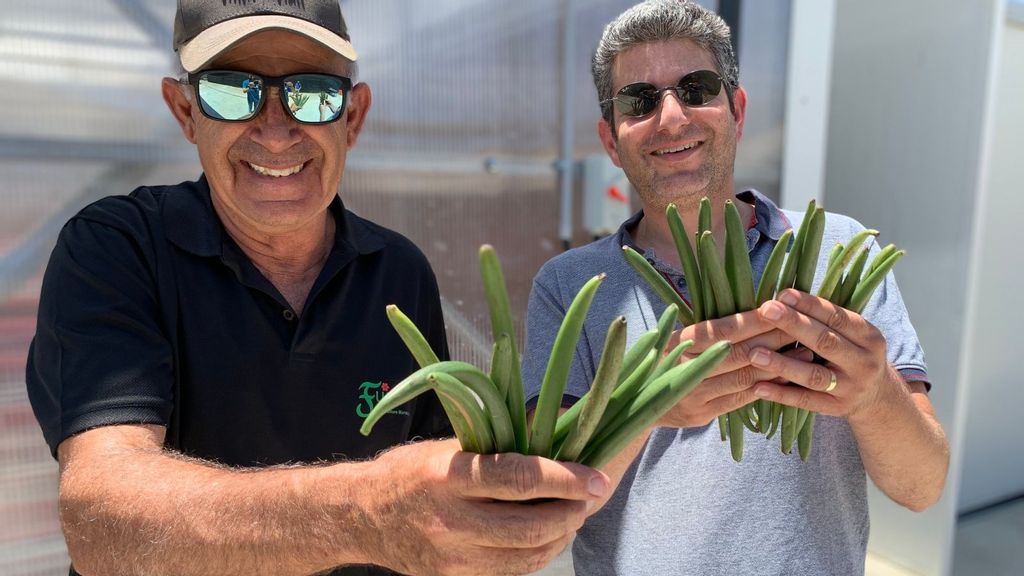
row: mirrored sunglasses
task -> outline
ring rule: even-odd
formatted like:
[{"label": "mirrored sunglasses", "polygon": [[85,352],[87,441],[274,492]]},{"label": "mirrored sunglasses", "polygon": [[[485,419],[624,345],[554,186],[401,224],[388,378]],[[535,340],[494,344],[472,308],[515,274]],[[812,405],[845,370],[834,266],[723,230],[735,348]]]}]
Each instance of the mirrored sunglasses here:
[{"label": "mirrored sunglasses", "polygon": [[277,77],[269,77],[242,71],[226,70],[206,70],[188,75],[188,81],[195,89],[202,113],[211,119],[232,122],[245,121],[255,117],[266,103],[268,90],[271,86],[277,86],[281,102],[287,112],[298,122],[309,124],[326,124],[337,120],[341,115],[347,102],[352,83],[349,78],[323,73],[303,73]]},{"label": "mirrored sunglasses", "polygon": [[660,104],[663,92],[672,90],[681,103],[691,107],[704,105],[715,99],[721,91],[723,80],[717,73],[709,70],[699,70],[684,75],[676,85],[662,88],[643,82],[629,84],[621,88],[613,98],[603,101],[603,106],[613,102],[616,108],[623,116],[640,117],[652,113]]}]

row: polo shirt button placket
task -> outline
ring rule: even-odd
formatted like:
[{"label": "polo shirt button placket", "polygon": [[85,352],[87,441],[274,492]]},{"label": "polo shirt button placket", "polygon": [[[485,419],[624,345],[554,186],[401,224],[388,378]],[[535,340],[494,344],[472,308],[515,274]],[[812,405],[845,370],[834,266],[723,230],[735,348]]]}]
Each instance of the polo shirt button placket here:
[{"label": "polo shirt button placket", "polygon": [[294,312],[292,310],[288,309],[284,309],[283,314],[284,319],[290,322],[294,320],[296,316]]}]

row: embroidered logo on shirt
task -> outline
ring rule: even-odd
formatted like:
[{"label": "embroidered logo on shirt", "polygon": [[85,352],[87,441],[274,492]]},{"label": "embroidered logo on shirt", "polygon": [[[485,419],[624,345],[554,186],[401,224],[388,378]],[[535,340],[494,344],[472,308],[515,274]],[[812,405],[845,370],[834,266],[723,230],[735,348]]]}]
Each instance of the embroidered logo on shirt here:
[{"label": "embroidered logo on shirt", "polygon": [[[380,400],[382,396],[388,392],[390,388],[389,384],[385,382],[372,382],[366,381],[359,385],[360,391],[359,402],[356,407],[356,413],[360,418],[365,419]],[[396,409],[390,411],[389,414],[406,416],[410,413],[404,410]]]}]

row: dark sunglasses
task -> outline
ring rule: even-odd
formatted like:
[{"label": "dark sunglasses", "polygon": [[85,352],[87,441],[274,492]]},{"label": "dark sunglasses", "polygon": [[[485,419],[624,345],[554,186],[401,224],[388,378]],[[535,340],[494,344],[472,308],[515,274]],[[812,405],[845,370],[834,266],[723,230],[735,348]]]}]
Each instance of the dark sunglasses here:
[{"label": "dark sunglasses", "polygon": [[348,78],[324,73],[303,73],[277,77],[269,77],[242,71],[224,70],[208,70],[189,74],[188,81],[195,89],[202,113],[211,119],[232,122],[246,121],[256,116],[261,110],[267,99],[267,91],[270,86],[278,87],[281,101],[286,111],[298,122],[309,124],[324,124],[336,121],[342,115],[353,82]]},{"label": "dark sunglasses", "polygon": [[603,101],[603,106],[612,103],[621,114],[633,117],[641,117],[652,113],[659,105],[664,91],[671,90],[682,103],[688,106],[702,106],[714,100],[721,91],[723,80],[717,73],[709,70],[699,70],[684,75],[675,86],[659,88],[649,83],[643,82],[629,84],[621,88],[613,98]]}]

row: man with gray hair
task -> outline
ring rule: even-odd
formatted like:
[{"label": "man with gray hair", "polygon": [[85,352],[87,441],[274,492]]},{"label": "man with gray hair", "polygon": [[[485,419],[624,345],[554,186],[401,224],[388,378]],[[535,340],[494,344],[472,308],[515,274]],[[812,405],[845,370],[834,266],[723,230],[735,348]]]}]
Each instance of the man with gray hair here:
[{"label": "man with gray hair", "polygon": [[[624,574],[863,575],[868,533],[867,476],[895,502],[919,512],[941,496],[948,467],[948,443],[928,398],[928,379],[923,353],[891,273],[860,316],[806,293],[788,289],[755,310],[686,326],[675,337],[695,340],[694,354],[720,338],[733,341],[733,355],[604,470],[619,485],[609,500],[579,531],[572,550],[576,572],[590,576]],[[641,197],[642,210],[622,224],[618,233],[553,258],[537,273],[530,297],[523,373],[529,399],[536,399],[545,369],[544,360],[573,296],[594,273],[609,274],[593,302],[575,357],[565,397],[567,405],[586,393],[595,373],[607,327],[614,317],[626,316],[630,344],[655,326],[665,304],[621,256],[624,245],[639,251],[688,300],[689,293],[665,213],[675,203],[688,230],[696,230],[700,199],[709,198],[716,242],[723,246],[725,201],[731,200],[740,211],[755,279],[760,277],[769,255],[785,230],[800,225],[801,213],[782,210],[756,190],[734,190],[734,155],[743,130],[747,96],[740,84],[728,26],[714,13],[684,0],[649,0],[626,11],[607,26],[593,60],[593,75],[602,109],[597,131],[607,154],[623,170]],[[782,454],[776,442],[749,442],[741,462],[734,462],[721,440],[716,418],[761,398],[819,413],[809,461]],[[846,216],[827,213],[823,245],[846,242],[864,227]],[[799,351],[777,352],[795,341],[803,345]],[[819,282],[827,260],[823,257],[816,269]]]},{"label": "man with gray hair", "polygon": [[436,354],[445,359],[448,351],[436,280],[424,255],[407,238],[348,212],[338,194],[348,152],[354,147],[371,105],[370,87],[352,80],[356,55],[337,0],[179,1],[173,42],[186,75],[162,81],[162,94],[184,137],[196,146],[204,174],[194,182],[144,188],[99,200],[73,217],[61,231],[43,281],[37,331],[29,354],[27,384],[32,406],[59,467],[60,519],[74,569],[86,575],[237,575],[521,574],[537,570],[562,550],[609,484],[606,476],[585,466],[518,454],[481,456],[460,451],[436,398],[422,396],[384,415],[368,438],[358,432],[368,413],[389,388],[418,367],[387,320],[385,305],[396,304],[418,325]]}]

